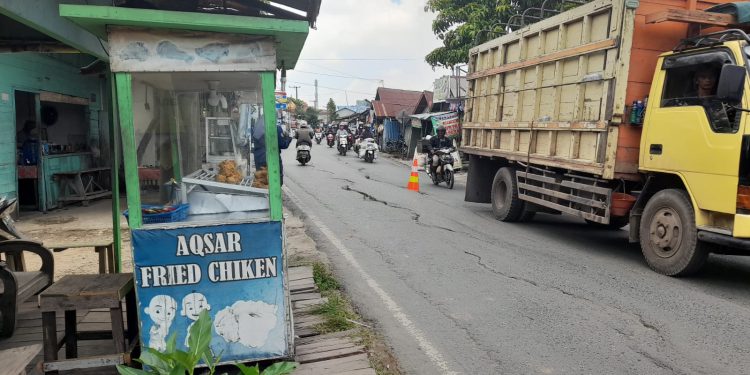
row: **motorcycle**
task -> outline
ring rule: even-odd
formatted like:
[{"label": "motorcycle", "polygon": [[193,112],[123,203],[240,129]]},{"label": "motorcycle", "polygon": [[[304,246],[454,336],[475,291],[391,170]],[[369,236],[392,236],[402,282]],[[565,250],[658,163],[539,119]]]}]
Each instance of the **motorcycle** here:
[{"label": "motorcycle", "polygon": [[352,149],[352,148],[354,144],[354,138],[352,134],[350,132],[347,138],[348,138],[348,149]]},{"label": "motorcycle", "polygon": [[432,158],[430,158],[427,172],[431,179],[433,184],[437,185],[442,182],[445,182],[449,189],[453,189],[454,183],[454,168],[453,170],[454,159],[452,155],[454,148],[441,148],[433,153],[438,156],[439,162],[435,173],[432,173]]},{"label": "motorcycle", "polygon": [[311,146],[304,144],[300,145],[297,145],[297,154],[296,158],[301,165],[303,166],[311,160]]},{"label": "motorcycle", "polygon": [[376,158],[377,160],[378,146],[374,141],[374,139],[370,138],[366,138],[359,143],[357,149],[358,147],[358,154],[359,158],[364,160],[366,162],[373,163]]},{"label": "motorcycle", "polygon": [[335,138],[333,134],[328,134],[327,137],[327,144],[329,148],[332,148],[335,144]]},{"label": "motorcycle", "polygon": [[343,136],[339,136],[339,140],[338,149],[339,153],[341,156],[345,156],[350,146],[348,139],[350,137],[346,136],[342,135]]},{"label": "motorcycle", "polygon": [[315,133],[314,137],[316,144],[320,144],[322,140],[322,133]]}]

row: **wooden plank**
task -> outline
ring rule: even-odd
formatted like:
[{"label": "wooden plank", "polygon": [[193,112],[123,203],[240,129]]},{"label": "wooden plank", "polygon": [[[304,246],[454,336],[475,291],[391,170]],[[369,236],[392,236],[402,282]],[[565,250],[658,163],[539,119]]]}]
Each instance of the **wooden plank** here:
[{"label": "wooden plank", "polygon": [[309,363],[303,363],[295,370],[294,375],[330,374],[335,371],[350,371],[370,368],[369,360],[366,354],[358,354],[355,355],[324,361]]},{"label": "wooden plank", "polygon": [[377,374],[375,370],[371,368],[367,368],[365,369],[361,369],[348,371],[338,372],[333,372],[330,374],[335,375],[375,375]]},{"label": "wooden plank", "polygon": [[313,344],[297,347],[295,350],[295,352],[298,356],[307,354],[320,353],[357,347],[359,346],[350,340],[340,340],[342,341],[330,344]]},{"label": "wooden plank", "polygon": [[129,361],[129,355],[121,353],[119,354],[111,354],[92,357],[85,357],[45,362],[43,366],[45,372],[73,370],[98,367],[111,367],[119,364],[123,364]]},{"label": "wooden plank", "polygon": [[320,335],[312,338],[308,338],[295,340],[295,344],[298,346],[312,343],[317,342],[323,340],[338,338],[349,338],[357,335],[358,332],[355,328],[350,330],[337,332]]},{"label": "wooden plank", "polygon": [[737,21],[734,15],[728,14],[710,12],[698,10],[690,10],[673,8],[651,13],[646,15],[645,20],[646,24],[660,23],[670,21],[674,22],[691,23],[704,25],[719,26],[723,27],[736,25]]},{"label": "wooden plank", "polygon": [[355,354],[364,352],[364,346],[353,346],[349,347],[340,349],[308,354],[298,355],[296,360],[301,363],[313,362],[343,357]]},{"label": "wooden plank", "polygon": [[349,337],[333,338],[320,338],[326,335],[320,335],[318,339],[305,344],[297,345],[295,350],[299,355],[302,351],[313,352],[313,348],[327,347],[335,345],[352,344],[353,340]]},{"label": "wooden plank", "polygon": [[302,293],[292,294],[291,296],[291,300],[292,302],[309,300],[313,300],[320,299],[322,294],[314,292],[312,293]]},{"label": "wooden plank", "polygon": [[326,297],[322,297],[317,299],[301,301],[293,302],[293,308],[296,309],[306,309],[310,307],[317,306],[323,304],[327,302],[327,298]]},{"label": "wooden plank", "polygon": [[299,338],[305,338],[310,337],[317,336],[320,334],[319,333],[316,329],[308,327],[306,328],[296,328],[295,326],[295,336]]},{"label": "wooden plank", "polygon": [[[557,61],[576,56],[589,54],[590,53],[617,47],[617,40],[613,38],[586,44],[554,52],[546,55],[512,63],[505,64],[501,66],[486,70],[475,72],[467,75],[467,80],[472,80],[506,72],[517,70],[536,65]],[[519,85],[523,84],[521,81]]]},{"label": "wooden plank", "polygon": [[3,374],[14,375],[21,375],[26,374],[26,367],[31,365],[36,357],[40,355],[42,351],[42,344],[34,344],[0,351],[0,368]]}]

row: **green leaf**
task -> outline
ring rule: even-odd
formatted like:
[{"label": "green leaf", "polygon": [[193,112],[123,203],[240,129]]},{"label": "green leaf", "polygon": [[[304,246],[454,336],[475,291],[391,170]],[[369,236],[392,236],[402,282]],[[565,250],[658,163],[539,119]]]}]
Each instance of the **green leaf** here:
[{"label": "green leaf", "polygon": [[166,353],[171,353],[175,351],[176,349],[176,333],[174,333],[169,336],[166,347]]},{"label": "green leaf", "polygon": [[292,373],[298,366],[298,363],[294,362],[277,362],[265,369],[262,373],[262,375],[284,375]]},{"label": "green leaf", "polygon": [[177,365],[168,372],[163,373],[165,374],[172,375],[185,375],[186,371],[187,371],[183,366],[179,365]]},{"label": "green leaf", "polygon": [[186,352],[178,350],[171,354],[171,358],[179,365],[186,369],[190,368],[194,368],[197,363],[196,359],[192,358],[190,354]]},{"label": "green leaf", "polygon": [[188,337],[189,353],[195,358],[199,359],[208,351],[210,342],[212,337],[212,321],[207,310],[203,310],[200,314],[198,320],[191,326]]},{"label": "green leaf", "polygon": [[241,371],[242,375],[260,375],[259,369],[258,365],[251,367],[249,367],[241,363],[236,363],[235,366]]},{"label": "green leaf", "polygon": [[167,372],[172,366],[172,362],[173,362],[169,356],[158,351],[154,349],[148,348],[144,348],[138,360],[142,364],[147,366],[158,370],[161,372]]},{"label": "green leaf", "polygon": [[143,370],[129,367],[122,365],[117,365],[116,367],[119,374],[122,375],[148,375],[149,373]]}]

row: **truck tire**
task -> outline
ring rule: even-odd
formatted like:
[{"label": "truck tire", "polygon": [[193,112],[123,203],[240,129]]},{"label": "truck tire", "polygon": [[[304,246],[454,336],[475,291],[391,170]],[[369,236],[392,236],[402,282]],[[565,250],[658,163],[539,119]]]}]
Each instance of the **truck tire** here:
[{"label": "truck tire", "polygon": [[697,237],[697,231],[693,206],[686,192],[682,190],[672,189],[667,189],[658,192],[646,203],[639,229],[642,252],[649,266],[655,271],[668,276],[685,276],[695,273],[703,266],[708,256],[708,245],[700,242]]},{"label": "truck tire", "polygon": [[516,222],[521,220],[524,212],[524,202],[518,198],[518,193],[517,182],[515,176],[515,170],[507,167],[504,167],[499,169],[494,178],[492,188],[491,200],[493,213],[498,220],[506,222]]}]

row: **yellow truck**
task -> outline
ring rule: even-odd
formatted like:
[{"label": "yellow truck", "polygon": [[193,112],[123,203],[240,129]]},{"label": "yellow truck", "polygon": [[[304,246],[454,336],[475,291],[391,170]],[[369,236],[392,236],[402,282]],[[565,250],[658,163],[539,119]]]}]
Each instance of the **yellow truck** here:
[{"label": "yellow truck", "polygon": [[648,265],[657,272],[675,277],[699,271],[709,253],[750,254],[750,126],[747,110],[750,106],[750,93],[746,78],[750,55],[750,38],[746,33],[750,20],[750,3],[731,4],[721,0],[596,0],[524,27],[473,48],[469,60],[469,92],[463,121],[461,149],[470,159],[465,201],[490,203],[497,219],[511,223],[531,220],[537,212],[579,216],[594,226],[608,228],[629,227],[630,242],[639,242]]}]

